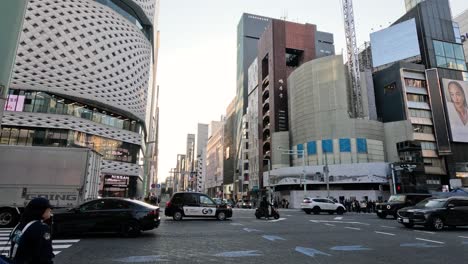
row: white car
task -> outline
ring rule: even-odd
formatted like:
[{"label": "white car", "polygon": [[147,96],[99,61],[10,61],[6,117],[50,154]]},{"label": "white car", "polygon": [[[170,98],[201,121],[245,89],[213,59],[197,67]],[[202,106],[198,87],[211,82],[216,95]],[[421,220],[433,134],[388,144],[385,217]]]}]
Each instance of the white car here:
[{"label": "white car", "polygon": [[345,206],[339,203],[337,203],[329,199],[325,198],[314,198],[306,197],[301,204],[301,209],[307,213],[308,214],[312,213],[316,214],[320,214],[322,212],[327,212],[330,214],[334,214],[335,212],[340,215],[347,211],[346,210]]}]

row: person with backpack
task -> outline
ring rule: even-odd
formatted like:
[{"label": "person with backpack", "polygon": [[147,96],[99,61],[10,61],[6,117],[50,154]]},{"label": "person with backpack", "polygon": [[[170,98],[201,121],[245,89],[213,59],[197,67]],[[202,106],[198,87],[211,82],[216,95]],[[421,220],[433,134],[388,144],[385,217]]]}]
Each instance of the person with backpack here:
[{"label": "person with backpack", "polygon": [[50,228],[44,221],[50,220],[51,214],[51,207],[49,200],[42,198],[35,198],[28,203],[21,217],[20,222],[11,233],[10,237],[11,241],[10,256],[13,264],[52,264],[55,256],[53,252]]}]

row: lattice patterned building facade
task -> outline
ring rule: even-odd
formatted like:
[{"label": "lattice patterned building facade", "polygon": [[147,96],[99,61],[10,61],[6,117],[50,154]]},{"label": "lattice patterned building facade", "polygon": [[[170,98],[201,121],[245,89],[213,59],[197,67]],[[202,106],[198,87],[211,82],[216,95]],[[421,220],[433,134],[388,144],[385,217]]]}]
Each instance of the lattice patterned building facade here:
[{"label": "lattice patterned building facade", "polygon": [[[103,155],[102,178],[105,190],[102,195],[117,196],[135,196],[143,181],[142,163],[144,160],[145,142],[148,136],[148,105],[152,96],[150,71],[154,61],[154,23],[158,0],[29,0],[19,44],[1,131],[0,144],[69,147],[90,147]],[[128,186],[124,188],[112,185],[112,178],[118,178],[120,186],[124,178]]]}]

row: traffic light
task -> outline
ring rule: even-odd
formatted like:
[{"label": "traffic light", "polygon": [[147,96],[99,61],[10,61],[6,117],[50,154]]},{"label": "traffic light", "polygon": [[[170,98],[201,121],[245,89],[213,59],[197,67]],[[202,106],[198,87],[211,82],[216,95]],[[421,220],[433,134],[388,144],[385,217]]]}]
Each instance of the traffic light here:
[{"label": "traffic light", "polygon": [[401,189],[401,184],[397,184],[396,187],[396,189],[397,193],[401,193],[402,187]]}]

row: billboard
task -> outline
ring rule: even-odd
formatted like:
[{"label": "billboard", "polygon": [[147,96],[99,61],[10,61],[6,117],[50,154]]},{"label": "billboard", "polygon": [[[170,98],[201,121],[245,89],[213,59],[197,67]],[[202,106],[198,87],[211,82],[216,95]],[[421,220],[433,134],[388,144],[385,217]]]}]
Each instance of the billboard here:
[{"label": "billboard", "polygon": [[23,111],[25,99],[25,96],[21,95],[8,95],[8,98],[4,108],[5,111],[19,111],[19,112]]},{"label": "billboard", "polygon": [[377,67],[401,60],[409,59],[414,57],[419,58],[420,56],[420,51],[415,19],[414,18],[385,29],[375,32],[370,35],[373,67]]},{"label": "billboard", "polygon": [[451,130],[452,138],[453,142],[468,142],[468,104],[467,100],[468,90],[468,82],[464,81],[445,79],[443,79],[443,86],[445,97],[447,112]]}]

